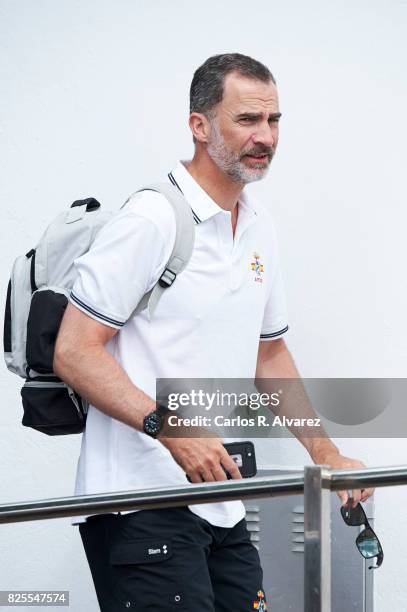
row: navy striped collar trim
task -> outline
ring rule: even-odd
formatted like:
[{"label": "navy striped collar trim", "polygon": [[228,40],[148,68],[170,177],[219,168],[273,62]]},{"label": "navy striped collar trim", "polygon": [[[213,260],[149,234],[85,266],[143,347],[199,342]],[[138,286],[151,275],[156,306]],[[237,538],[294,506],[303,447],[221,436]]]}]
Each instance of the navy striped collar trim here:
[{"label": "navy striped collar trim", "polygon": [[[183,193],[179,185],[175,179],[171,171],[169,174],[168,172],[168,177],[171,183],[178,188],[181,193]],[[201,220],[191,207],[191,209],[194,219],[196,223],[197,224],[201,223]]]}]

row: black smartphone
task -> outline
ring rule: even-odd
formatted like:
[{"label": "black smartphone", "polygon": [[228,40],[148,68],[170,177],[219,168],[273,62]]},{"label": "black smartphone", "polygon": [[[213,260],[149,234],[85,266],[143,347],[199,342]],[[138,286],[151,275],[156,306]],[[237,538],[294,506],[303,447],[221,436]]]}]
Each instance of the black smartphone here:
[{"label": "black smartphone", "polygon": [[[224,444],[225,449],[235,462],[243,478],[247,478],[255,476],[257,473],[257,469],[254,444],[250,441],[244,441],[240,442],[236,442]],[[229,480],[231,478],[230,474],[225,470]]]},{"label": "black smartphone", "polygon": [[[226,443],[224,446],[228,453],[236,463],[243,478],[247,478],[255,476],[257,473],[257,469],[254,446],[252,442],[248,441],[244,441],[242,442]],[[231,475],[224,469],[228,479],[231,479]],[[187,480],[191,483],[190,477],[186,475]]]}]

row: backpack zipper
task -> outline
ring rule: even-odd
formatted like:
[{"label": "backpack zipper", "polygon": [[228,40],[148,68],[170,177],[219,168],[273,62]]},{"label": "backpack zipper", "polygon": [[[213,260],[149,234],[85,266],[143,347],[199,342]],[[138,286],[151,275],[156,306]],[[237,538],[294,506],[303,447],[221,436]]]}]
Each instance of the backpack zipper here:
[{"label": "backpack zipper", "polygon": [[63,382],[57,382],[37,381],[29,381],[23,384],[24,387],[45,388],[50,388],[67,387],[67,385]]}]

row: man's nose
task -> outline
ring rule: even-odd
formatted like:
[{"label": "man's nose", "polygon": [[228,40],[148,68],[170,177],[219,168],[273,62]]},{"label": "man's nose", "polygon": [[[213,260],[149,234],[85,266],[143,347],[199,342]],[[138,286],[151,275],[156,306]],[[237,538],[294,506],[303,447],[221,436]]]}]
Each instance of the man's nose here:
[{"label": "man's nose", "polygon": [[273,148],[277,145],[278,137],[278,124],[276,123],[262,122],[258,127],[256,131],[253,135],[253,140],[254,144],[262,144]]}]

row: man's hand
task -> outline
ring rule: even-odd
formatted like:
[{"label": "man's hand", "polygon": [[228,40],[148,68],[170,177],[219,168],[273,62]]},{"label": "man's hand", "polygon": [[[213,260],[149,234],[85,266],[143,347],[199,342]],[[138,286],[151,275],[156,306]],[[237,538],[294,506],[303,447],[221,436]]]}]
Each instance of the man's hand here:
[{"label": "man's hand", "polygon": [[[329,450],[312,457],[315,463],[327,465],[332,469],[341,469],[364,468],[368,467],[364,463],[358,460],[346,457],[333,450]],[[375,488],[368,488],[370,489],[353,490],[352,493],[353,502],[352,506],[355,507],[360,501],[365,502],[373,493]],[[345,505],[349,497],[348,491],[345,490],[341,491],[336,491],[341,500],[343,505]]]},{"label": "man's hand", "polygon": [[228,480],[223,467],[228,471],[233,479],[241,479],[242,477],[236,464],[227,452],[221,441],[218,437],[166,437],[161,433],[157,438],[170,452],[174,459],[182,468],[193,483],[198,483]]}]

